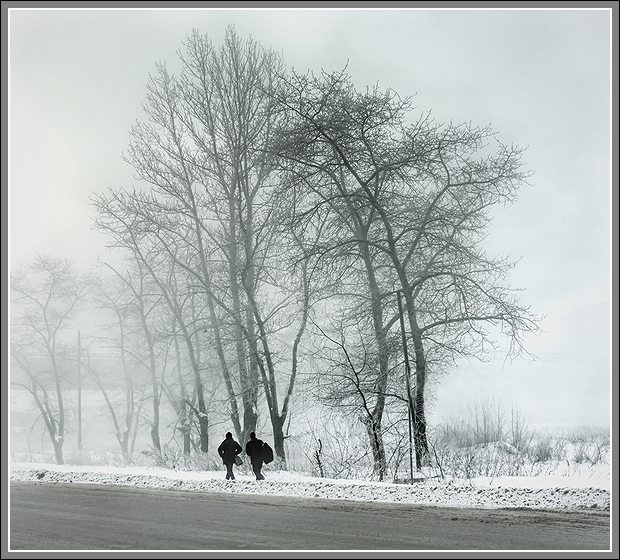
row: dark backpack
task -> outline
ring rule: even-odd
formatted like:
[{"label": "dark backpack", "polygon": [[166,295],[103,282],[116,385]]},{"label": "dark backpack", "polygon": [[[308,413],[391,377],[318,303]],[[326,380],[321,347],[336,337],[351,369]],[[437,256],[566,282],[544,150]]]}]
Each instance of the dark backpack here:
[{"label": "dark backpack", "polygon": [[264,463],[267,464],[272,462],[274,458],[273,451],[269,444],[265,442],[264,441],[261,447],[261,457]]}]

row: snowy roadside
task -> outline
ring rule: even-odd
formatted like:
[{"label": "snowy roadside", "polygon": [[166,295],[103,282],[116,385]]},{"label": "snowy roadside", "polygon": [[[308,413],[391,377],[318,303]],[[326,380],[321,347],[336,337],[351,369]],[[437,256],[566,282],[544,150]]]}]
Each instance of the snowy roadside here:
[{"label": "snowy roadside", "polygon": [[445,482],[432,479],[410,485],[357,480],[315,478],[285,471],[266,472],[267,480],[258,482],[251,476],[238,472],[236,482],[225,481],[223,471],[182,471],[142,467],[108,467],[19,463],[11,465],[11,481],[29,481],[123,485],[136,487],[201,492],[217,492],[385,502],[454,507],[501,508],[518,508],[610,511],[609,478],[575,479],[559,477],[503,477],[499,479],[478,479]]}]

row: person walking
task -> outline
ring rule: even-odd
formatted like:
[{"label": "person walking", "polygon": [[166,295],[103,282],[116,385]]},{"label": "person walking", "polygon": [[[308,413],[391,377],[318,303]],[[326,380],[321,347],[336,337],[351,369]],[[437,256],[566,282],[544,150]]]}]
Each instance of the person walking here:
[{"label": "person walking", "polygon": [[263,441],[257,438],[255,432],[250,432],[250,440],[247,442],[245,450],[250,459],[253,471],[256,476],[256,480],[264,480],[264,477],[261,472],[263,464],[262,451]]},{"label": "person walking", "polygon": [[223,441],[218,448],[218,453],[227,469],[226,476],[226,480],[235,480],[233,469],[233,466],[236,458],[243,450],[239,443],[233,439],[231,432],[227,432]]}]

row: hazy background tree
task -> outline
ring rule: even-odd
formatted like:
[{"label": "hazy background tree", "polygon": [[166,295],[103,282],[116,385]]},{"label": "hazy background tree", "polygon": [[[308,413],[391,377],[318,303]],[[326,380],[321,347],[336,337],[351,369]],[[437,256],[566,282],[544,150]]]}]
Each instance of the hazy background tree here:
[{"label": "hazy background tree", "polygon": [[25,376],[25,382],[11,382],[27,389],[32,396],[43,419],[54,450],[56,463],[64,464],[63,446],[66,430],[66,412],[65,397],[71,378],[71,374],[63,347],[66,342],[63,337],[77,311],[78,305],[83,294],[78,275],[69,261],[42,255],[30,265],[11,275],[11,358]]},{"label": "hazy background tree", "polygon": [[[143,337],[137,335],[141,329],[134,312],[135,296],[126,283],[105,267],[103,275],[90,275],[87,279],[90,295],[90,302],[104,317],[90,341],[86,341],[85,347],[78,357],[86,373],[93,379],[103,398],[113,424],[115,436],[126,464],[132,464],[142,408],[145,401],[144,396],[145,369],[136,358],[139,354],[138,346]],[[101,360],[91,359],[91,347],[95,356],[98,350],[105,350],[113,354],[113,360]]]},{"label": "hazy background tree", "polygon": [[143,365],[148,373],[149,383],[149,398],[152,404],[152,410],[150,434],[153,447],[157,453],[161,453],[162,449],[160,430],[160,410],[162,390],[161,383],[166,369],[165,356],[168,350],[158,325],[159,319],[164,304],[162,295],[148,273],[144,264],[139,258],[135,258],[133,262],[129,262],[129,268],[123,272],[118,270],[110,265],[107,266],[111,271],[127,288],[132,297],[131,302],[131,311],[139,327],[139,335],[143,343],[141,352],[135,354],[136,359]]}]

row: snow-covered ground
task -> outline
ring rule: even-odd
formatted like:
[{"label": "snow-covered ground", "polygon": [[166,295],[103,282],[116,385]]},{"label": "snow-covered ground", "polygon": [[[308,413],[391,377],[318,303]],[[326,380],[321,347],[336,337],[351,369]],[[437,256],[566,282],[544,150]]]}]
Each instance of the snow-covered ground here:
[{"label": "snow-covered ground", "polygon": [[432,477],[409,485],[359,480],[316,478],[297,473],[265,469],[266,480],[258,482],[242,468],[236,471],[236,482],[225,481],[225,471],[186,471],[144,467],[119,467],[60,465],[33,463],[13,463],[11,467],[11,480],[71,483],[109,484],[199,492],[223,492],[333,499],[390,502],[453,507],[557,509],[575,510],[580,509],[610,510],[610,487],[609,466],[573,471],[569,477],[564,474],[489,478],[443,481]]}]

